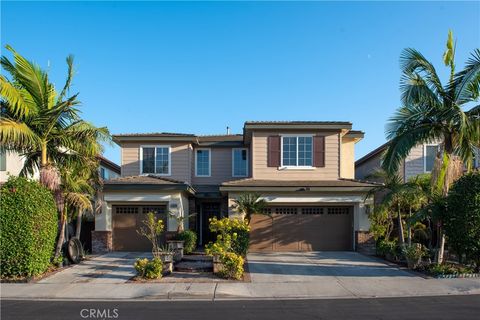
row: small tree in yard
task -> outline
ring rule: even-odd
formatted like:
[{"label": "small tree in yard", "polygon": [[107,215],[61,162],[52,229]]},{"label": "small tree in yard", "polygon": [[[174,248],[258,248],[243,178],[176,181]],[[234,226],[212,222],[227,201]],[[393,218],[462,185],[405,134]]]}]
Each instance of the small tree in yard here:
[{"label": "small tree in yard", "polygon": [[245,219],[247,220],[248,224],[250,224],[251,218],[253,214],[263,214],[263,210],[265,209],[266,205],[266,200],[259,198],[262,196],[257,193],[245,193],[241,195],[240,194],[239,198],[234,200],[234,206],[236,210],[243,214]]},{"label": "small tree in yard", "polygon": [[160,235],[163,233],[164,228],[164,224],[162,219],[157,218],[153,212],[149,212],[146,219],[143,222],[144,226],[137,230],[138,234],[147,238],[152,244],[152,253],[154,257],[160,259],[160,254],[161,248],[159,240]]},{"label": "small tree in yard", "polygon": [[463,254],[469,262],[475,262],[477,271],[480,271],[480,173],[471,173],[460,178],[451,188],[446,200],[446,209],[443,213],[444,230],[449,244],[459,256],[461,262]]}]

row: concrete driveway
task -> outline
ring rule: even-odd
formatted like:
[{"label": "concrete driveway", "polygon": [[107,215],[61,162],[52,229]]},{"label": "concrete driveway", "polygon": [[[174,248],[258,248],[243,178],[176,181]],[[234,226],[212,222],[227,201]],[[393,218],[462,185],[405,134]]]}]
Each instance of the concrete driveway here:
[{"label": "concrete driveway", "polygon": [[252,282],[313,282],[330,277],[343,278],[341,277],[381,278],[385,277],[398,278],[419,278],[417,274],[402,270],[397,267],[389,265],[381,260],[354,252],[278,252],[276,253],[252,253],[248,254],[248,264]]}]

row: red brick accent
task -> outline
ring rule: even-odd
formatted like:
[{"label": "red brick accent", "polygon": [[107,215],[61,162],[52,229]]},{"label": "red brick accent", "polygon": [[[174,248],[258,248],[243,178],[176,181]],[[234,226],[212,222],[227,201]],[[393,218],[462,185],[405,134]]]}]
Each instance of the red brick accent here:
[{"label": "red brick accent", "polygon": [[356,231],[355,234],[355,243],[356,251],[366,254],[370,255],[374,255],[375,253],[375,241],[373,237],[373,234],[368,231]]},{"label": "red brick accent", "polygon": [[97,254],[109,252],[113,250],[113,248],[112,231],[94,231],[96,230],[92,231],[92,253]]}]

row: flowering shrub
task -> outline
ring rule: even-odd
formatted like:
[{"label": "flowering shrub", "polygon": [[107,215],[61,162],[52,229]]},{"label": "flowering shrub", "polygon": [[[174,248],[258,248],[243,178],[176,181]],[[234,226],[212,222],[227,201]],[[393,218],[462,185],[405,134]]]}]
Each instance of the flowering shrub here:
[{"label": "flowering shrub", "polygon": [[221,219],[213,218],[210,221],[210,231],[218,233],[217,240],[213,243],[206,245],[205,250],[208,255],[217,256],[219,257],[223,267],[219,273],[219,275],[225,278],[237,279],[237,280],[242,278],[244,270],[243,266],[244,262],[243,256],[245,256],[248,250],[249,240],[249,227],[247,221],[243,220],[225,218]]},{"label": "flowering shrub", "polygon": [[244,266],[244,260],[241,256],[236,254],[232,252],[228,252],[221,256],[221,261],[223,265],[223,268],[220,273],[221,276],[228,279],[234,279],[239,280],[242,278],[244,271],[243,264]]},{"label": "flowering shrub", "polygon": [[245,256],[248,250],[249,242],[249,233],[250,229],[246,220],[225,218],[219,220],[215,217],[209,220],[211,225],[209,227],[212,232],[218,233],[217,239],[216,243],[221,243],[222,247],[223,245],[227,251],[232,251],[241,256]]},{"label": "flowering shrub", "polygon": [[151,260],[145,259],[137,259],[134,265],[135,270],[137,271],[137,275],[142,278],[151,279],[159,279],[162,277],[163,265],[162,261],[158,258],[154,258]]}]

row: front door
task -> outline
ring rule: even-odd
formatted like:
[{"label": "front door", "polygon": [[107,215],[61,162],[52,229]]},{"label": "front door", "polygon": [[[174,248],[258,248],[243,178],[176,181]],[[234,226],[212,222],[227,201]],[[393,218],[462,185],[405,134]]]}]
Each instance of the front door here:
[{"label": "front door", "polygon": [[201,229],[202,235],[201,239],[202,241],[202,245],[208,244],[211,241],[216,241],[216,234],[210,231],[209,226],[209,219],[214,217],[221,218],[220,209],[220,203],[216,202],[204,202],[201,206],[201,220],[202,224]]}]

